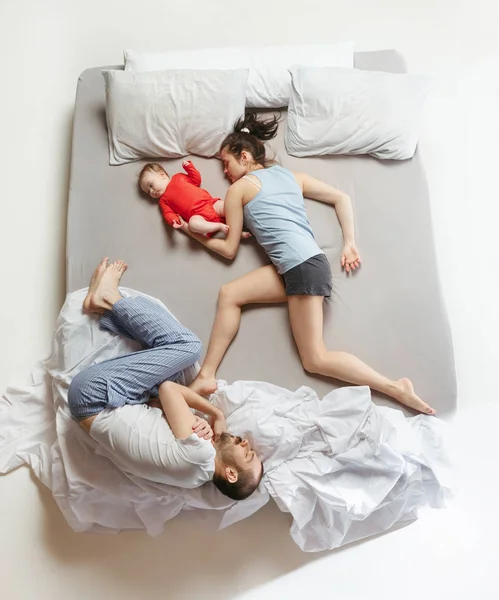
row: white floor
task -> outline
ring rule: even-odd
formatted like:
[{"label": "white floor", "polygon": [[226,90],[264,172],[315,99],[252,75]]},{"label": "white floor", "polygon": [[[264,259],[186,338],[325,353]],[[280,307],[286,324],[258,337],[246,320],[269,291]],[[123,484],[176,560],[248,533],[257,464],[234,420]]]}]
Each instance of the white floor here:
[{"label": "white floor", "polygon": [[495,380],[498,366],[499,216],[496,174],[499,169],[499,43],[496,36],[499,8],[494,0],[377,0],[323,1],[274,0],[258,11],[260,4],[222,0],[175,2],[171,0],[116,1],[0,0],[0,53],[4,80],[0,95],[1,168],[0,217],[1,312],[0,387],[25,380],[32,364],[47,352],[55,318],[64,297],[64,244],[73,103],[78,74],[89,66],[120,64],[123,47],[165,49],[177,47],[282,43],[326,43],[343,39],[356,39],[359,49],[396,48],[406,56],[410,70],[434,76],[434,92],[427,105],[421,143],[430,185],[440,273],[454,338],[461,406],[452,427],[458,493],[448,511],[427,511],[418,522],[383,536],[320,556],[302,554],[289,538],[289,519],[270,504],[253,518],[216,535],[206,535],[200,523],[179,519],[169,524],[163,537],[153,540],[140,533],[112,537],[74,534],[63,521],[48,491],[39,487],[26,468],[0,479],[0,567],[2,596],[11,600],[165,598],[282,598],[292,596],[351,598],[443,598],[493,600],[499,598],[499,519],[496,508],[499,499],[498,466],[495,453],[499,403]]}]

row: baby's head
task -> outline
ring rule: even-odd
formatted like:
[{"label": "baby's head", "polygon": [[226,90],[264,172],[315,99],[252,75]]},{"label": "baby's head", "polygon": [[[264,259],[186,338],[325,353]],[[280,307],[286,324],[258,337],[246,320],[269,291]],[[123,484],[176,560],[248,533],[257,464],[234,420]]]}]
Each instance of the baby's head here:
[{"label": "baby's head", "polygon": [[171,179],[161,165],[154,163],[149,163],[144,166],[139,175],[138,181],[140,189],[154,199],[159,199],[164,193]]}]

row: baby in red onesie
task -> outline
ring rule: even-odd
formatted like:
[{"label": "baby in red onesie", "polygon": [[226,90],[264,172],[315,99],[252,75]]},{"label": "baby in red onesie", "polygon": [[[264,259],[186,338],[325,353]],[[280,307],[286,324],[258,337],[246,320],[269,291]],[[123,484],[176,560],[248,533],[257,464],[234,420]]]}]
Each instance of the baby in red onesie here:
[{"label": "baby in red onesie", "polygon": [[142,191],[158,201],[165,220],[176,229],[181,228],[182,219],[187,222],[190,230],[195,233],[210,235],[218,231],[228,233],[229,228],[225,223],[224,214],[224,201],[218,198],[214,198],[205,190],[200,187],[202,177],[191,161],[184,161],[182,165],[187,174],[177,173],[170,178],[161,165],[153,163],[145,165],[139,176],[139,185]]}]

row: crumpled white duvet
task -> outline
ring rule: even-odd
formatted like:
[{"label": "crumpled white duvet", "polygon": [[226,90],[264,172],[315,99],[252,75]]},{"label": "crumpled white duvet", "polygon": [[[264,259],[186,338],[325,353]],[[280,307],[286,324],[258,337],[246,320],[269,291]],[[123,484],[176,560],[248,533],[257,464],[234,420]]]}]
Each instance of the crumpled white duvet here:
[{"label": "crumpled white duvet", "polygon": [[[422,415],[407,419],[400,411],[373,405],[368,387],[347,387],[331,392],[320,401],[311,388],[303,387],[294,392],[266,383],[240,381],[230,385],[220,381],[219,391],[211,399],[225,411],[229,430],[249,439],[264,461],[266,473],[259,490],[245,501],[235,503],[221,495],[211,483],[195,490],[184,490],[154,483],[122,473],[100,447],[70,417],[66,402],[68,385],[75,374],[91,364],[139,348],[134,342],[100,330],[97,319],[82,314],[81,307],[86,289],[68,295],[57,321],[51,356],[33,369],[29,383],[23,388],[8,388],[0,402],[0,472],[6,473],[23,464],[30,465],[37,477],[49,488],[68,523],[76,531],[105,532],[142,528],[152,535],[161,534],[165,522],[186,509],[211,510],[222,528],[249,516],[273,498],[281,510],[292,515],[291,535],[301,549],[308,552],[329,549],[387,530],[397,522],[415,519],[419,508],[425,506],[442,507],[450,492],[448,463],[442,444],[445,424],[436,418]],[[184,381],[189,383],[195,372],[195,367],[184,373]],[[139,292],[122,288],[123,293],[134,296]]]}]

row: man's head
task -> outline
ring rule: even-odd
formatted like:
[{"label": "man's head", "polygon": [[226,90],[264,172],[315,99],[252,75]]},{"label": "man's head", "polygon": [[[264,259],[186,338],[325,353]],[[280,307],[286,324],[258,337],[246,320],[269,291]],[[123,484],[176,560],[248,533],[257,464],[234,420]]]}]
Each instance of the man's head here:
[{"label": "man's head", "polygon": [[157,200],[163,195],[170,181],[170,178],[162,166],[156,163],[149,163],[144,166],[139,175],[139,186],[142,191],[151,197]]},{"label": "man's head", "polygon": [[214,482],[219,491],[233,500],[242,500],[250,496],[257,488],[263,476],[263,467],[262,463],[256,454],[250,447],[248,441],[224,432],[218,441],[214,443],[216,451]]}]

